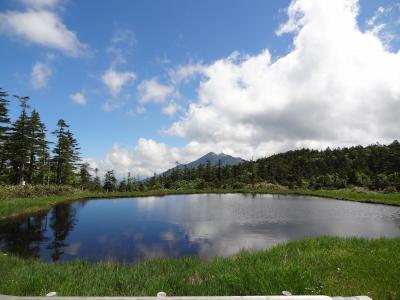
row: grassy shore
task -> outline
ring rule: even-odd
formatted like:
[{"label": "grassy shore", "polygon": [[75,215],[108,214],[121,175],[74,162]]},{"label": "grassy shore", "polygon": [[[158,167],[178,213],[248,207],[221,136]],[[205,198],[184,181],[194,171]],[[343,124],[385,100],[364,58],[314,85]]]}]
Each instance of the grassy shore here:
[{"label": "grassy shore", "polygon": [[[172,259],[151,260],[133,264],[125,264],[106,262],[95,264],[81,261],[75,262],[50,264],[35,260],[0,254],[0,294],[21,295],[44,295],[51,291],[56,291],[58,295],[103,296],[131,295],[142,296],[148,295],[153,296],[159,291],[165,291],[169,295],[269,295],[280,294],[284,289],[296,294],[317,294],[350,296],[363,294],[375,299],[400,299],[400,286],[397,281],[400,276],[400,238],[371,240],[351,238],[351,239],[324,237],[291,242],[277,246],[269,250],[257,252],[244,252],[228,258],[216,258],[207,262],[194,257],[187,257]],[[4,218],[45,209],[60,202],[89,198],[131,197],[177,194],[208,193],[257,193],[309,195],[365,202],[400,205],[400,193],[359,192],[348,190],[293,190],[280,188],[256,190],[249,189],[229,190],[224,189],[204,190],[164,190],[128,193],[108,193],[76,192],[70,195],[6,199],[0,200],[0,218]]]},{"label": "grassy shore", "polygon": [[369,191],[364,191],[358,192],[347,189],[335,190],[314,190],[292,189],[281,188],[267,189],[258,189],[256,190],[249,188],[243,189],[218,189],[196,190],[158,190],[142,192],[112,192],[108,193],[102,192],[95,192],[79,191],[69,195],[53,196],[47,196],[23,198],[0,199],[0,219],[37,211],[48,208],[58,203],[68,201],[92,198],[136,197],[151,196],[158,196],[178,194],[211,193],[249,193],[272,194],[290,194],[316,196],[355,201],[372,203],[376,203],[400,206],[400,193],[381,193]]},{"label": "grassy shore", "polygon": [[79,296],[155,296],[157,292],[164,291],[169,295],[278,295],[284,290],[297,294],[320,294],[334,296],[368,295],[375,300],[400,299],[400,238],[371,240],[352,238],[343,238],[323,237],[291,242],[276,246],[269,250],[257,252],[244,252],[228,258],[216,258],[207,262],[194,257],[185,257],[174,259],[151,260],[133,264],[126,264],[107,262],[99,263],[77,262],[48,264],[36,260],[0,255],[1,278],[0,283],[0,294],[19,295],[43,295],[54,290],[60,295]]}]

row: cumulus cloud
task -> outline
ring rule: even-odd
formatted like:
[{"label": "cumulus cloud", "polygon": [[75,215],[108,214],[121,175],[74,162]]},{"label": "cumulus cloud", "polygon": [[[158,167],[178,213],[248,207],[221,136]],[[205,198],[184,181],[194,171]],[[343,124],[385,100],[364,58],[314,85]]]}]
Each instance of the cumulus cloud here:
[{"label": "cumulus cloud", "polygon": [[54,1],[46,1],[24,1],[31,4],[33,8],[29,8],[25,11],[12,11],[0,12],[0,32],[7,35],[14,37],[42,46],[59,50],[70,56],[78,56],[82,54],[87,47],[78,40],[76,33],[70,30],[66,27],[57,13],[53,11],[42,8],[56,2]]},{"label": "cumulus cloud", "polygon": [[199,83],[197,100],[189,106],[183,117],[166,130],[170,134],[202,143],[217,143],[224,141],[233,145],[243,145],[243,153],[247,152],[262,155],[304,146],[318,147],[373,143],[377,141],[386,142],[398,137],[400,126],[396,112],[400,106],[400,54],[388,51],[379,37],[371,32],[362,32],[357,25],[358,1],[346,0],[317,1],[299,0],[291,3],[287,11],[288,19],[278,30],[278,34],[293,33],[294,37],[292,50],[286,55],[274,61],[267,49],[256,55],[242,57],[235,54],[227,58],[221,59],[203,67],[202,78]]},{"label": "cumulus cloud", "polygon": [[168,96],[171,96],[175,91],[174,87],[166,85],[161,84],[154,78],[148,80],[144,80],[138,85],[137,90],[138,90],[139,102],[142,104],[153,102],[157,103],[164,102]]},{"label": "cumulus cloud", "polygon": [[70,95],[70,99],[75,103],[80,105],[84,105],[88,102],[87,101],[85,94],[82,92],[77,92],[77,93]]},{"label": "cumulus cloud", "polygon": [[136,75],[132,72],[120,72],[113,70],[115,69],[110,68],[102,75],[101,80],[106,86],[109,91],[111,95],[115,97],[118,96],[121,91],[123,87],[132,81],[136,78]]},{"label": "cumulus cloud", "polygon": [[[116,174],[119,179],[125,178],[129,171],[133,176],[141,178],[152,176],[155,173],[159,174],[173,167],[178,163],[187,163],[196,159],[211,151],[218,152],[223,152],[227,154],[239,153],[244,149],[242,145],[234,145],[225,142],[217,143],[201,143],[194,141],[188,143],[182,147],[171,147],[164,143],[150,139],[140,138],[137,142],[134,147],[126,147],[115,144],[107,153],[104,159],[85,158],[85,161],[89,162],[92,168],[99,168],[99,176],[103,176],[107,170],[115,170]],[[247,154],[251,155],[251,150],[249,147]]]},{"label": "cumulus cloud", "polygon": [[[110,152],[120,164],[118,152],[125,153],[131,160],[128,166],[136,166],[138,174],[147,175],[164,170],[174,165],[174,161],[187,162],[210,151],[227,153],[248,159],[291,149],[305,147],[320,148],[360,144],[364,145],[377,142],[386,143],[399,138],[400,126],[398,114],[400,107],[400,51],[390,51],[379,35],[367,30],[363,32],[357,24],[358,2],[354,0],[293,0],[287,10],[287,21],[278,28],[277,35],[291,34],[293,41],[290,52],[279,58],[272,58],[268,48],[255,55],[241,55],[235,52],[231,55],[208,64],[201,63],[182,66],[170,72],[171,80],[176,83],[198,79],[197,96],[178,119],[164,132],[190,141],[187,145],[179,148],[171,147],[153,141],[143,140],[132,150],[117,148]],[[151,155],[138,155],[145,146],[158,150]],[[113,161],[108,158],[109,167]]]},{"label": "cumulus cloud", "polygon": [[126,177],[127,173],[131,172],[132,176],[143,178],[165,170],[174,165],[174,152],[163,143],[159,143],[151,139],[140,138],[137,142],[136,146],[131,149],[117,145],[113,145],[111,149],[106,155],[105,159],[101,160],[87,159],[93,168],[99,168],[99,174],[102,175],[108,170],[115,170],[118,177],[121,178]]},{"label": "cumulus cloud", "polygon": [[52,76],[53,72],[48,62],[38,62],[33,65],[33,67],[31,73],[31,82],[34,88],[37,89],[45,88],[47,86],[49,78]]}]

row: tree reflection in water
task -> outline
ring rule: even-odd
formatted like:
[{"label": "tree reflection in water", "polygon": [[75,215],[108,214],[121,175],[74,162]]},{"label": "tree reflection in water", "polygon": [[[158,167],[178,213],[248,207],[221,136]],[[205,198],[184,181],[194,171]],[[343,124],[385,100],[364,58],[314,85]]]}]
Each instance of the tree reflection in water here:
[{"label": "tree reflection in water", "polygon": [[400,207],[361,203],[302,196],[282,195],[228,194],[221,195],[209,194],[157,197],[130,198],[122,199],[93,199],[60,204],[46,211],[0,222],[0,251],[21,256],[39,258],[45,261],[67,261],[77,259],[96,261],[115,260],[125,262],[129,262],[155,258],[194,255],[207,259],[217,256],[226,256],[236,254],[242,249],[253,250],[265,249],[286,241],[324,235],[333,236],[357,236],[371,238],[400,236]]},{"label": "tree reflection in water", "polygon": [[63,248],[68,246],[65,241],[69,234],[72,230],[76,222],[76,209],[69,203],[56,205],[50,212],[40,212],[30,216],[25,216],[4,222],[0,222],[0,250],[6,253],[17,253],[19,256],[26,257],[40,258],[41,246],[46,245],[51,252],[51,257],[54,262],[59,260],[64,253]]},{"label": "tree reflection in water", "polygon": [[53,208],[50,219],[50,227],[53,233],[53,237],[47,248],[51,250],[51,256],[53,261],[58,261],[64,253],[63,248],[68,246],[65,241],[69,234],[72,230],[76,222],[76,208],[72,207],[70,203],[60,204]]}]

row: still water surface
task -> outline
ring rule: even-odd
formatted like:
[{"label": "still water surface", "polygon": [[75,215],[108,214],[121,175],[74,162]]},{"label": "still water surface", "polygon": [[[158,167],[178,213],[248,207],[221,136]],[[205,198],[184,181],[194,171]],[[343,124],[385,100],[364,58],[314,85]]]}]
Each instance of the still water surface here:
[{"label": "still water surface", "polygon": [[243,249],[255,250],[264,249],[285,241],[323,235],[342,236],[359,236],[371,238],[400,236],[400,207],[353,202],[302,196],[223,194],[202,194],[200,195],[188,195],[115,199],[96,199],[60,204],[46,211],[16,219],[0,222],[0,251],[17,254],[26,257],[37,257],[47,261],[66,261],[75,259],[133,261],[159,257],[174,257],[186,255],[197,255],[203,258],[232,255]]}]

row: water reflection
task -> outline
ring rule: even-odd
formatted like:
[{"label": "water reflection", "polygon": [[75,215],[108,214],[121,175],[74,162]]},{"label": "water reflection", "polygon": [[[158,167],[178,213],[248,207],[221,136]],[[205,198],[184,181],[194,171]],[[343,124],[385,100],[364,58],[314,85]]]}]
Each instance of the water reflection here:
[{"label": "water reflection", "polygon": [[38,257],[46,261],[62,261],[82,258],[94,261],[107,260],[132,261],[158,257],[173,257],[185,255],[198,255],[203,258],[232,255],[243,249],[263,249],[285,241],[311,236],[327,235],[376,237],[385,236],[391,237],[400,236],[400,208],[388,206],[297,196],[247,195],[233,194],[219,195],[210,194],[157,197],[148,197],[113,200],[107,199],[82,201],[57,205],[48,211],[0,223],[0,250],[26,257]]}]

